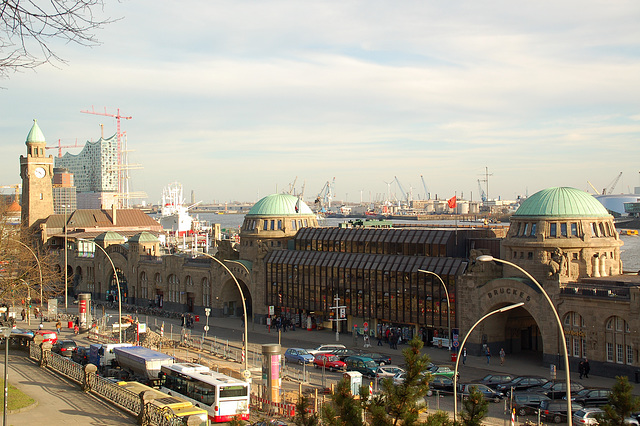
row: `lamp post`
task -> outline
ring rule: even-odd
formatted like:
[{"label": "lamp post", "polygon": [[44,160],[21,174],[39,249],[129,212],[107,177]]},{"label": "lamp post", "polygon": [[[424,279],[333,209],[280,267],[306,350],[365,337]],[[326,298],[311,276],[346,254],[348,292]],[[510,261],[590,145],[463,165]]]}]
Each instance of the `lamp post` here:
[{"label": "lamp post", "polygon": [[42,270],[41,265],[38,258],[35,253],[29,246],[22,242],[18,240],[14,239],[9,239],[21,245],[27,249],[34,257],[37,263],[39,269],[40,287],[40,305],[41,311],[42,313],[43,303],[43,285]]},{"label": "lamp post", "polygon": [[437,274],[431,271],[423,270],[417,270],[420,272],[433,275],[437,277],[442,285],[444,289],[446,296],[447,300],[448,316],[448,348],[451,352],[451,338],[452,340],[451,331],[451,315],[450,300],[448,290],[444,282],[441,277]]},{"label": "lamp post", "polygon": [[67,269],[68,263],[68,252],[67,254],[68,249],[67,245],[68,243],[67,230],[68,224],[67,207],[69,207],[66,203],[64,206],[65,211],[64,216],[65,223],[64,224],[64,267],[65,271],[64,272],[64,283],[65,305],[65,313],[68,313],[68,273]]},{"label": "lamp post", "polygon": [[[119,343],[122,343],[122,317],[121,294],[121,290],[117,271],[113,262],[111,258],[108,254],[104,248],[94,242],[94,246],[99,248],[105,255],[109,261],[112,267],[114,275],[115,275],[118,293],[118,325],[119,339]],[[92,241],[80,238],[77,238],[78,241],[92,242]]]},{"label": "lamp post", "polygon": [[534,282],[545,298],[554,314],[562,342],[563,354],[564,358],[566,381],[567,415],[568,426],[572,426],[571,388],[568,352],[566,344],[566,339],[562,323],[555,307],[549,296],[540,283],[530,274],[520,266],[508,261],[496,258],[490,255],[482,255],[477,257],[477,261],[486,262],[493,261],[506,264],[519,270]]},{"label": "lamp post", "polygon": [[[236,277],[226,265],[221,261],[215,257],[207,253],[201,252],[197,254],[200,254],[212,259],[225,269],[227,273],[231,276],[239,291],[242,301],[244,317],[244,325],[243,348],[244,370],[243,375],[247,380],[250,376],[250,373],[248,369],[248,359],[247,355],[248,341],[248,325],[247,327],[248,319],[245,298],[244,293]],[[208,321],[208,315],[207,318]]]},{"label": "lamp post", "polygon": [[8,414],[8,370],[9,338],[11,334],[11,327],[0,327],[0,332],[5,339],[5,352],[4,375],[4,396],[3,419],[3,426],[8,424],[7,416]]},{"label": "lamp post", "polygon": [[205,336],[206,338],[209,330],[209,328],[208,323],[211,310],[211,308],[207,308],[209,307],[205,308],[206,321],[206,325],[204,326]]},{"label": "lamp post", "polygon": [[[465,336],[460,346],[460,350],[461,352],[468,338],[477,325],[481,323],[483,320],[492,315],[505,312],[507,311],[524,305],[524,301],[516,304],[510,305],[493,311],[485,315],[481,318],[473,325]],[[457,410],[457,383],[458,367],[460,358],[457,356],[456,360],[453,379],[454,385],[454,423],[456,422]]]}]

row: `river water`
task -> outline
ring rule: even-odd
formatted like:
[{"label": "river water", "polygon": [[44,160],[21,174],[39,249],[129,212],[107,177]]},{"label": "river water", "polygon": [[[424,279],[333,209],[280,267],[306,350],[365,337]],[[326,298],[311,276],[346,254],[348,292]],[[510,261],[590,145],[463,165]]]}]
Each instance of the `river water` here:
[{"label": "river water", "polygon": [[[624,271],[640,271],[640,236],[628,236],[624,235],[620,237],[624,244],[621,248],[621,257],[623,264]],[[200,219],[213,223],[219,223],[223,229],[238,229],[242,224],[245,214],[222,214],[224,215],[205,213],[201,213],[197,215]],[[393,220],[394,223],[420,224],[432,223],[447,225],[453,225],[455,221],[411,221]],[[320,225],[326,227],[336,226],[340,223],[350,220],[345,218],[328,218],[320,221]],[[465,224],[461,221],[460,224]]]}]

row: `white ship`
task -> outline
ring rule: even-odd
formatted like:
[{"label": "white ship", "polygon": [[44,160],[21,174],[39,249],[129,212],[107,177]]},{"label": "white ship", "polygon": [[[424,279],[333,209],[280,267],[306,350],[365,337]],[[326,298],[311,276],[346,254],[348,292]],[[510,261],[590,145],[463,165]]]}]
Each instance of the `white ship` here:
[{"label": "white ship", "polygon": [[193,218],[189,215],[188,211],[192,206],[188,207],[184,205],[183,190],[181,183],[173,182],[163,189],[161,211],[161,215],[159,221],[164,230],[176,232],[179,234],[189,233],[192,229]]}]

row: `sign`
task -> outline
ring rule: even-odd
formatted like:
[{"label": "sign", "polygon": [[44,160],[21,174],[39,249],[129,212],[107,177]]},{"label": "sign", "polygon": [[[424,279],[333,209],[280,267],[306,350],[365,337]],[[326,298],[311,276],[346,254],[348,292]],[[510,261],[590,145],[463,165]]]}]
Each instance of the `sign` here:
[{"label": "sign", "polygon": [[205,308],[204,311],[205,309],[205,313],[207,317],[210,316],[211,310],[211,308]]},{"label": "sign", "polygon": [[342,319],[346,318],[346,312],[345,308],[340,308],[340,318]]},{"label": "sign", "polygon": [[550,366],[550,375],[552,380],[555,380],[556,378],[556,365],[552,364]]},{"label": "sign", "polygon": [[368,322],[364,322],[363,327],[364,327],[364,331],[367,332],[368,330]]},{"label": "sign", "polygon": [[207,332],[209,331],[209,326],[207,325],[204,326],[204,331]]},{"label": "sign", "polygon": [[138,323],[138,333],[142,334],[147,332],[147,327],[146,323]]},{"label": "sign", "polygon": [[275,308],[272,304],[270,307],[269,305],[269,315],[274,315],[275,313]]},{"label": "sign", "polygon": [[242,373],[242,374],[245,379],[249,379],[251,376],[251,372],[248,370],[244,370]]},{"label": "sign", "polygon": [[458,346],[459,348],[459,342],[458,340],[454,340],[453,342],[453,346],[457,348]]}]

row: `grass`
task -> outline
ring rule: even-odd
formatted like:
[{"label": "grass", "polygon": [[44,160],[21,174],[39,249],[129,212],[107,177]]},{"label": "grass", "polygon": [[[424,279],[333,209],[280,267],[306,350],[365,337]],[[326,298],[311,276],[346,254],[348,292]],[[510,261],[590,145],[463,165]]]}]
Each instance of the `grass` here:
[{"label": "grass", "polygon": [[[32,404],[36,401],[13,386],[9,382],[8,393],[8,410],[15,410],[23,408]],[[0,378],[0,407],[4,407],[4,381]]]}]

